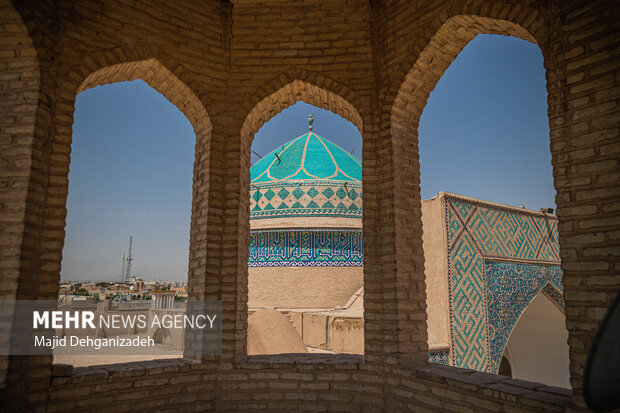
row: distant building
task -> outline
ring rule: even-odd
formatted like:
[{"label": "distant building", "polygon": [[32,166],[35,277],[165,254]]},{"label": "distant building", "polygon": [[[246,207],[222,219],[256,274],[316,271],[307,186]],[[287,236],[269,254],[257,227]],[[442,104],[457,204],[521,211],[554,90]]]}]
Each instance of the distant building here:
[{"label": "distant building", "polygon": [[428,318],[428,337],[431,360],[439,363],[495,373],[502,372],[518,378],[569,388],[569,367],[568,332],[565,325],[563,290],[558,238],[557,216],[442,192],[431,199],[422,201],[422,214]]}]

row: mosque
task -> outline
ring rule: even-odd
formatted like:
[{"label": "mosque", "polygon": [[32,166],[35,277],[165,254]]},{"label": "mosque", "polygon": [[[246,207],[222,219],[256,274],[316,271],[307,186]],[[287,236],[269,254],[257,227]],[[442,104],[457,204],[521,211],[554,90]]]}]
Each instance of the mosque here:
[{"label": "mosque", "polygon": [[[557,218],[548,211],[533,211],[442,192],[431,199],[422,201],[422,213],[427,301],[429,360],[436,363],[474,369],[569,388],[569,360],[559,253]],[[250,170],[249,306],[250,314],[264,308],[274,308],[287,316],[304,345],[338,353],[363,353],[363,283],[362,202],[362,165],[357,159],[334,143],[313,131],[311,118],[308,132],[276,148],[257,162]]]},{"label": "mosque", "polygon": [[249,307],[271,306],[288,309],[320,309],[342,307],[363,284],[362,213],[362,165],[357,159],[329,140],[314,133],[311,125],[309,132],[275,149],[254,165],[250,170],[251,184],[250,218],[251,228],[249,255]]}]

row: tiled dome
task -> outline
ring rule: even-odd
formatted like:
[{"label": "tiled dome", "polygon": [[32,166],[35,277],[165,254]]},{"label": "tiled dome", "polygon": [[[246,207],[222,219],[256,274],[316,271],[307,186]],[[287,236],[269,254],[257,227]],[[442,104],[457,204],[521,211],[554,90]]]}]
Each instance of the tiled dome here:
[{"label": "tiled dome", "polygon": [[348,181],[361,184],[362,176],[362,166],[358,160],[334,143],[312,132],[309,132],[277,148],[263,158],[250,169],[251,183],[278,182],[276,181],[323,180]]},{"label": "tiled dome", "polygon": [[358,160],[334,143],[311,131],[277,148],[265,156],[250,169],[251,187],[251,219],[276,217],[305,216],[361,217],[362,213],[362,166]]}]

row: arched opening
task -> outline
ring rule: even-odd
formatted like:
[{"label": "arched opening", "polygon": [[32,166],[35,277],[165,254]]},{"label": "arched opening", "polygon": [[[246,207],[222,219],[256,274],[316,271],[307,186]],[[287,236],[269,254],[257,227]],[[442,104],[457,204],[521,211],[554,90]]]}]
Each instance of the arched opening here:
[{"label": "arched opening", "polygon": [[504,356],[503,356],[500,362],[499,371],[498,369],[498,374],[501,375],[509,377],[513,377],[511,365],[508,359]]},{"label": "arched opening", "polygon": [[555,208],[555,190],[553,182],[549,136],[545,71],[541,49],[530,42],[510,36],[481,34],[470,41],[449,66],[430,95],[420,119],[419,132],[421,183],[421,199],[428,199],[442,191],[456,193],[484,200],[516,206],[522,205],[527,209]]},{"label": "arched opening", "polygon": [[[249,355],[295,353],[344,353],[363,354],[363,285],[361,129],[361,118],[349,103],[333,93],[301,81],[294,81],[275,93],[283,98],[275,100],[273,95],[262,102],[248,119],[257,114],[282,111],[265,123],[253,137],[251,150],[248,282],[248,328],[247,351]],[[353,114],[351,123],[338,115]]]},{"label": "arched opening", "polygon": [[[95,71],[86,77],[78,89],[77,94],[92,87],[116,82],[140,79],[146,82],[151,88],[160,93],[182,113],[192,126],[196,141],[194,153],[191,220],[190,229],[190,240],[188,286],[189,297],[196,300],[205,299],[206,265],[204,254],[207,248],[204,235],[207,231],[208,200],[209,182],[209,160],[212,125],[210,118],[205,107],[191,89],[156,59],[148,59],[142,61],[118,64]],[[61,136],[62,141],[70,142],[69,137]]]},{"label": "arched opening", "polygon": [[[452,65],[468,58],[468,50],[485,37],[473,39],[481,33],[511,35],[535,43],[534,38],[523,28],[510,22],[470,16],[456,16],[445,22],[424,48],[400,89],[392,109],[391,129],[396,163],[405,162],[406,145],[414,145],[413,157],[417,158],[418,132],[422,150],[437,151],[419,159],[423,174],[437,166],[437,179],[449,178],[450,188],[435,187],[426,193],[422,182],[423,197],[435,197],[422,203],[420,218],[423,228],[419,235],[424,241],[424,274],[416,274],[425,281],[428,323],[426,331],[431,360],[454,366],[497,373],[501,363],[505,338],[512,327],[514,311],[521,311],[527,296],[538,293],[548,279],[558,280],[557,290],[561,291],[561,272],[556,218],[547,211],[556,194],[552,186],[542,57],[539,50],[519,40],[486,35],[487,39],[519,43],[537,51],[540,71],[536,84],[539,90],[535,107],[538,111],[536,143],[542,155],[532,162],[544,165],[544,174],[531,174],[531,168],[518,167],[520,185],[528,190],[527,182],[539,183],[542,175],[548,193],[539,203],[531,202],[531,195],[526,198],[497,173],[491,172],[494,161],[505,168],[508,163],[496,154],[501,135],[511,143],[525,132],[522,118],[499,125],[501,133],[492,132],[501,101],[483,102],[490,112],[466,113],[476,99],[452,98],[441,102],[440,107],[464,113],[461,118],[450,119],[441,111],[434,136],[422,123],[422,112],[432,111],[435,95],[441,95],[444,84],[464,90],[485,85],[468,83],[461,78],[454,82]],[[464,136],[471,125],[482,119],[488,122],[486,128],[479,128],[474,138]],[[519,80],[503,79],[487,73],[483,82],[494,76],[496,81],[520,86]],[[501,196],[489,196],[486,192],[496,180],[503,191],[494,190]],[[516,235],[532,244],[519,250],[513,239]],[[504,97],[504,102],[527,99],[514,93]],[[486,169],[486,176],[469,172],[481,166]],[[492,69],[506,68],[506,61],[496,61]],[[492,139],[485,143],[479,138],[490,131]],[[413,191],[410,197],[414,203],[420,192]],[[475,90],[476,98],[484,99],[481,90]],[[514,150],[508,150],[511,160],[517,157]],[[454,134],[454,142],[447,140],[446,134]],[[425,164],[427,156],[435,160]],[[520,133],[509,133],[510,127]],[[520,208],[525,203],[531,210]],[[408,318],[420,317],[409,314]],[[414,222],[417,213],[414,207]]]},{"label": "arched opening", "polygon": [[555,302],[546,295],[540,292],[525,310],[514,328],[506,345],[506,350],[510,355],[512,374],[514,378],[538,382],[551,386],[570,388],[569,373],[569,359],[568,332],[565,327],[566,319],[564,314]]},{"label": "arched opening", "polygon": [[[549,150],[544,70],[540,50],[534,45],[520,39],[494,35],[479,35],[466,46],[446,71],[431,94],[420,120],[420,150],[422,213],[427,302],[429,347],[433,353],[450,353],[447,364],[496,372],[506,336],[522,306],[501,291],[529,295],[529,282],[535,280],[537,267],[523,264],[532,260],[559,267],[559,249],[555,218],[536,215],[535,211],[551,206],[555,211],[555,200]],[[504,263],[500,272],[495,262],[498,258],[514,260],[512,267]],[[502,277],[502,286],[491,277]],[[523,245],[523,238],[533,245]],[[550,249],[541,255],[541,248]]]},{"label": "arched opening", "polygon": [[[163,343],[148,344],[165,318],[185,315],[187,298],[193,301],[201,299],[205,274],[200,257],[206,221],[200,217],[207,214],[207,198],[204,193],[208,188],[208,156],[211,126],[206,110],[190,89],[157,61],[151,60],[115,65],[95,72],[86,78],[78,90],[77,105],[73,130],[73,160],[68,205],[68,222],[59,298],[60,308],[88,310],[95,314],[96,328],[91,330],[62,330],[68,338],[92,339],[97,348],[88,341],[78,354],[73,349],[56,347],[54,361],[79,366],[182,357],[186,349],[183,328],[174,328]],[[125,351],[119,348],[137,341],[144,343]],[[134,82],[114,83],[139,78]]]}]

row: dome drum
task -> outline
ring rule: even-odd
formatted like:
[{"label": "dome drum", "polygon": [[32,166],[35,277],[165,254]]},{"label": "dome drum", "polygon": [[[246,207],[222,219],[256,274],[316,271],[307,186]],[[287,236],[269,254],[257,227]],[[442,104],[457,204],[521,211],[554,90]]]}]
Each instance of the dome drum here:
[{"label": "dome drum", "polygon": [[362,188],[361,184],[345,181],[287,181],[285,182],[273,182],[252,184],[250,195],[250,219],[301,216],[305,217],[313,216],[362,218]]}]

